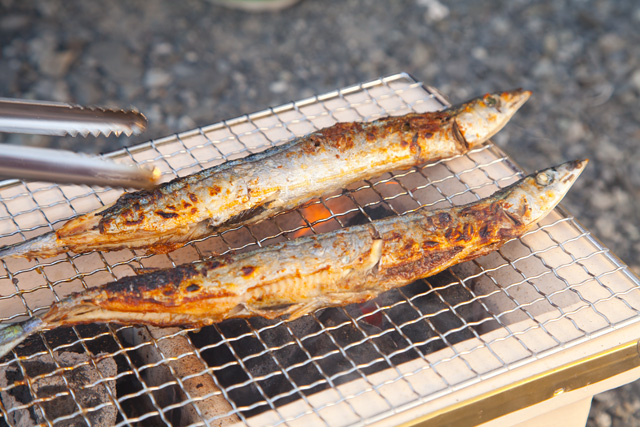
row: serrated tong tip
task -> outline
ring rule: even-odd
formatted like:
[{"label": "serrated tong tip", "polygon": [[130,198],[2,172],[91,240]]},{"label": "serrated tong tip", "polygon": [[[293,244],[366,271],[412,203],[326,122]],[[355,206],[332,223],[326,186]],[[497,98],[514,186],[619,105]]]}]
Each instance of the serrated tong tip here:
[{"label": "serrated tong tip", "polygon": [[78,135],[86,136],[90,134],[96,136],[102,135],[107,136],[113,134],[117,136],[124,134],[128,136],[139,134],[146,129],[147,123],[146,117],[136,110],[112,109],[97,107],[86,107],[61,103],[0,98],[0,132],[39,134],[62,136],[69,135],[74,137]]}]

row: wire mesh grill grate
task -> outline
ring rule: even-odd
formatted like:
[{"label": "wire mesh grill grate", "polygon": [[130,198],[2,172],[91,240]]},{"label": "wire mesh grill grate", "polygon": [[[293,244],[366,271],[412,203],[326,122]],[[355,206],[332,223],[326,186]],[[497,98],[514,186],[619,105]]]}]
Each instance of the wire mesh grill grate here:
[{"label": "wire mesh grill grate", "polygon": [[[232,320],[199,330],[146,328],[112,325],[89,325],[48,331],[31,338],[0,363],[1,423],[16,425],[26,417],[42,425],[91,424],[101,419],[117,425],[204,425],[240,422],[252,425],[312,423],[322,425],[365,424],[431,400],[611,331],[634,318],[640,307],[639,281],[567,213],[558,208],[531,232],[487,256],[385,294],[365,304],[322,310],[289,323],[262,319]],[[389,215],[398,215],[421,208],[431,209],[466,203],[486,196],[520,178],[521,172],[500,149],[490,144],[464,155],[361,182],[258,224],[231,230],[193,242],[169,254],[152,256],[127,250],[108,253],[68,254],[49,259],[0,261],[0,321],[8,324],[39,313],[68,294],[150,268],[169,267],[223,253],[243,251],[312,233],[320,233]],[[167,180],[269,148],[339,121],[368,121],[383,116],[444,108],[446,100],[404,73],[137,146],[109,155],[118,161],[156,165]],[[119,190],[7,181],[0,189],[0,245],[10,244],[54,229],[70,218],[116,200]]]}]

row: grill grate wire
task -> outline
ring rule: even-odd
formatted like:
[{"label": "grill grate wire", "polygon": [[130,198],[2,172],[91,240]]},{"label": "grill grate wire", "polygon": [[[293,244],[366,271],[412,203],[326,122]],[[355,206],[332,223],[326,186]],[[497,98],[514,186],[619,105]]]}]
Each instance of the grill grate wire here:
[{"label": "grill grate wire", "polygon": [[[584,342],[632,322],[640,307],[639,280],[569,214],[560,207],[537,227],[494,253],[384,295],[368,303],[316,312],[293,322],[260,319],[232,320],[198,330],[187,328],[155,333],[152,328],[113,325],[69,327],[63,337],[55,330],[39,334],[0,362],[0,422],[12,425],[28,412],[41,425],[50,426],[82,421],[90,425],[96,415],[108,414],[115,425],[207,425],[225,423],[289,425],[311,422],[316,425],[360,425],[373,422]],[[49,259],[0,261],[0,322],[9,323],[32,317],[70,293],[151,268],[170,267],[224,253],[244,251],[297,237],[304,233],[320,233],[384,215],[400,215],[421,208],[431,209],[462,204],[484,197],[522,177],[522,171],[496,146],[489,144],[463,155],[360,182],[254,226],[242,227],[198,240],[167,255],[145,255],[128,249],[111,253],[67,254]],[[382,116],[439,109],[448,105],[441,95],[405,74],[399,74],[129,148],[107,155],[117,161],[157,165],[166,180],[263,150],[340,121],[368,121]],[[9,181],[0,184],[0,245],[9,244],[52,230],[72,217],[114,201],[121,192],[106,188]],[[212,399],[227,402],[226,409],[213,414],[206,409]],[[203,367],[184,375],[178,367],[194,360]],[[201,393],[189,385],[205,378],[213,385]],[[187,344],[166,357],[167,347],[180,338]],[[90,380],[76,385],[73,374],[93,372]],[[51,404],[71,402],[66,413],[53,412]],[[45,394],[41,384],[56,384],[55,393]],[[150,338],[132,339],[141,330],[150,330]],[[102,398],[88,404],[83,395],[92,393]],[[82,354],[72,364],[68,353]],[[157,359],[144,359],[150,353],[159,354]]]}]

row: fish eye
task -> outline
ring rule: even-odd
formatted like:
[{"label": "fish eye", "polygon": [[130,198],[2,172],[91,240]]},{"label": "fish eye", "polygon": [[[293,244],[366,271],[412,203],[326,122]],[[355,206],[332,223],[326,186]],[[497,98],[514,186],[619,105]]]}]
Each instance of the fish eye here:
[{"label": "fish eye", "polygon": [[553,175],[552,175],[547,172],[541,172],[537,174],[535,179],[536,179],[537,184],[543,186],[547,186],[553,183],[554,179]]},{"label": "fish eye", "polygon": [[487,106],[492,107],[496,105],[497,104],[497,100],[493,97],[491,96],[487,96],[484,100]]}]

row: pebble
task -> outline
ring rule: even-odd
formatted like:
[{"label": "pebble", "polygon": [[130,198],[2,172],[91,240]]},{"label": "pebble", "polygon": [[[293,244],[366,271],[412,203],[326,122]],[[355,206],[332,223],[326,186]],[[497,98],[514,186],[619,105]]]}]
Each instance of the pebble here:
[{"label": "pebble", "polygon": [[76,57],[76,53],[70,50],[64,50],[66,51],[54,52],[48,52],[43,55],[39,62],[39,66],[43,73],[44,74],[56,78],[60,78],[65,76]]},{"label": "pebble", "polygon": [[610,54],[621,50],[625,48],[627,42],[623,39],[617,34],[613,33],[609,33],[602,36],[599,40],[600,49],[601,48],[605,54]]},{"label": "pebble", "polygon": [[542,58],[534,67],[532,71],[532,75],[536,78],[547,78],[551,77],[555,75],[555,71],[554,66],[551,60],[547,58]]},{"label": "pebble", "polygon": [[166,86],[171,83],[172,79],[172,75],[167,72],[163,70],[157,69],[149,69],[145,74],[143,81],[144,85],[149,88],[155,88],[162,87]]},{"label": "pebble", "polygon": [[640,69],[636,69],[632,74],[630,78],[630,83],[634,89],[635,88],[638,91],[640,91]]},{"label": "pebble", "polygon": [[611,427],[613,422],[612,419],[611,415],[610,415],[606,412],[599,412],[594,418],[595,425],[598,427]]},{"label": "pebble", "polygon": [[269,90],[274,93],[278,94],[286,92],[288,87],[287,83],[283,81],[280,80],[272,82],[269,86]]},{"label": "pebble", "polygon": [[105,72],[107,76],[119,82],[132,81],[139,81],[144,71],[140,59],[130,53],[125,44],[114,41],[101,41],[89,45],[87,55],[99,69]]},{"label": "pebble", "polygon": [[543,44],[544,48],[544,52],[548,55],[552,56],[557,52],[558,48],[558,40],[555,34],[548,34],[544,36]]},{"label": "pebble", "polygon": [[[610,215],[602,213],[595,221],[595,227],[597,231],[598,235],[606,235],[616,237],[615,225],[614,218]],[[612,206],[608,203],[605,207],[609,208]],[[605,193],[603,193],[598,196],[601,196]]]},{"label": "pebble", "polygon": [[621,151],[618,145],[610,141],[608,137],[602,137],[599,142],[599,149],[597,155],[598,160],[602,161],[608,164],[614,164],[624,159],[625,153]]},{"label": "pebble", "polygon": [[433,23],[441,21],[449,16],[450,11],[448,7],[437,0],[417,0],[417,4],[426,8],[427,10],[425,14],[426,21]]},{"label": "pebble", "polygon": [[471,53],[474,58],[480,61],[485,61],[488,57],[489,55],[487,51],[484,47],[476,46],[478,47],[474,47]]},{"label": "pebble", "polygon": [[597,197],[593,197],[589,199],[590,204],[595,208],[599,210],[607,210],[615,207],[615,195],[609,192],[599,192]]},{"label": "pebble", "polygon": [[26,15],[14,14],[9,14],[4,16],[0,17],[0,28],[7,32],[12,32],[21,30],[28,26],[31,21],[30,17]]}]

